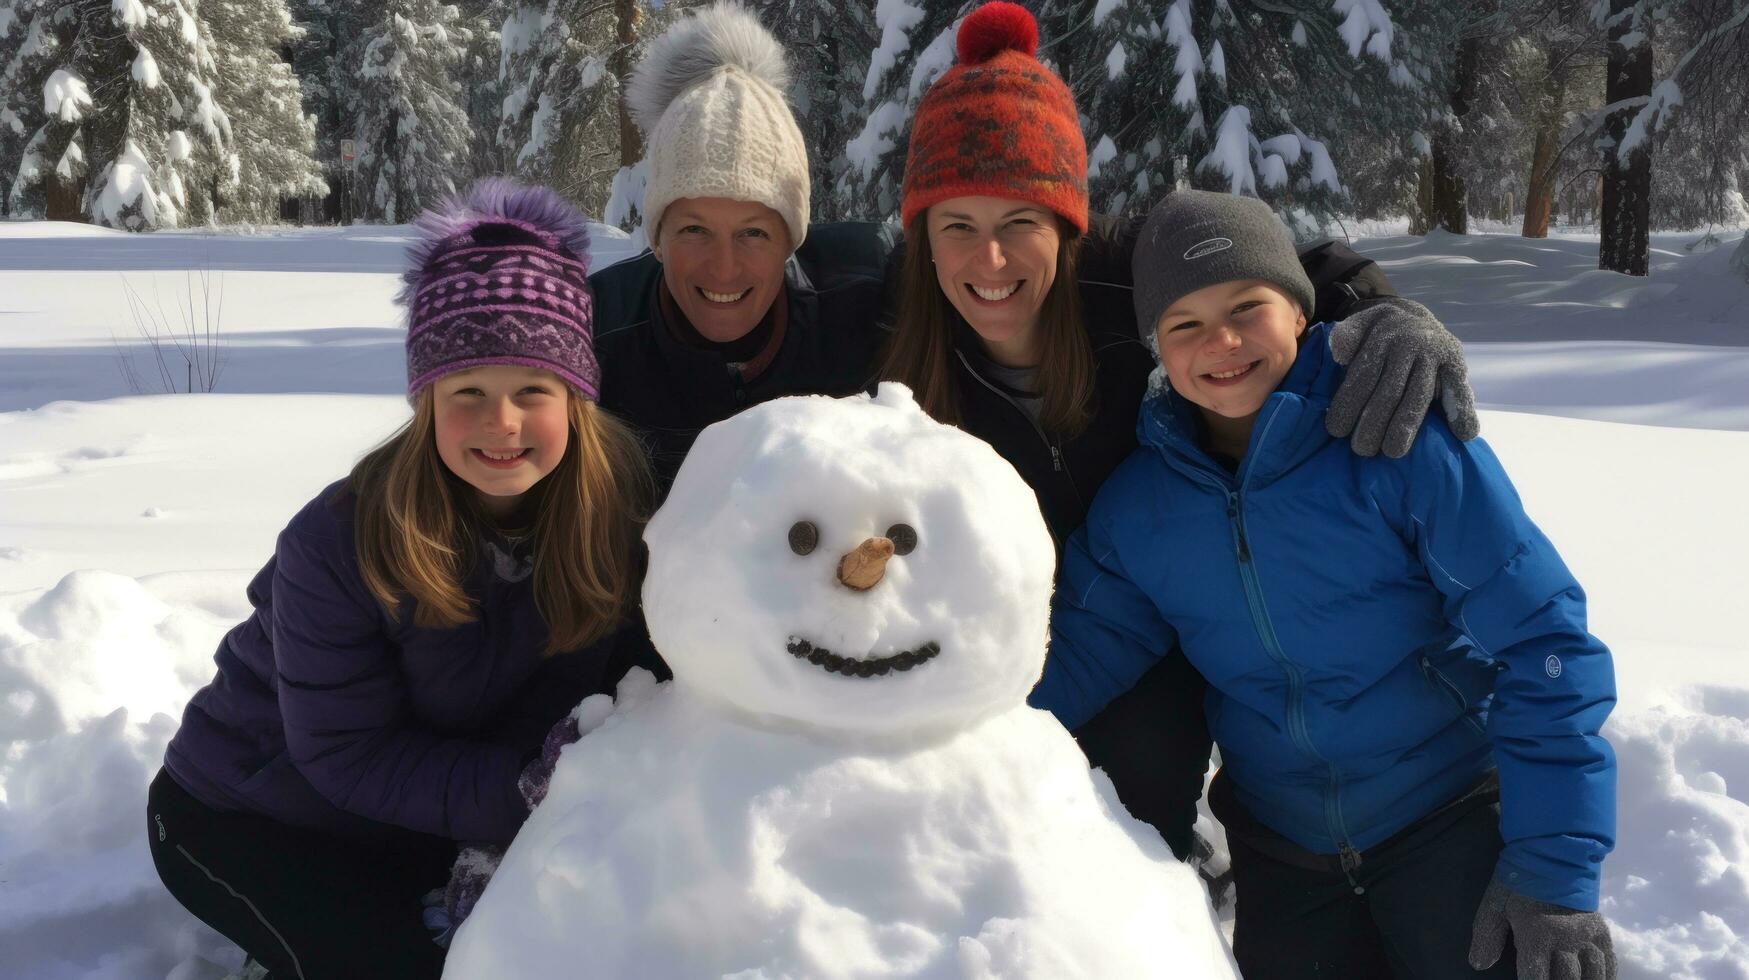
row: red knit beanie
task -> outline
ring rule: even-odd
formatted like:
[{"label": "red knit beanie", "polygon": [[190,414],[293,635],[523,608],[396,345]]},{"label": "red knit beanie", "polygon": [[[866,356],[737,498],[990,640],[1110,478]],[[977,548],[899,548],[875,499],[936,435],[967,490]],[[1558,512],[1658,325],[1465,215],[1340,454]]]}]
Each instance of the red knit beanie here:
[{"label": "red knit beanie", "polygon": [[1028,201],[1052,210],[1084,233],[1088,225],[1086,148],[1073,98],[1060,78],[1036,59],[1039,32],[1033,16],[1019,4],[998,0],[980,6],[961,23],[957,37],[958,61],[935,82],[921,100],[913,123],[903,187],[902,220],[906,227],[931,205],[960,196],[987,196]]}]

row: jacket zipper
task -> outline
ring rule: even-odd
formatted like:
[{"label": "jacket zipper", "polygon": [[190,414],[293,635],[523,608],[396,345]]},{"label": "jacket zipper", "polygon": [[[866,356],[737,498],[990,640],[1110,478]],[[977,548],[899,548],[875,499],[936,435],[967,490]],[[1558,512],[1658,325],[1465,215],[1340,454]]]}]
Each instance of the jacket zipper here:
[{"label": "jacket zipper", "polygon": [[963,352],[956,350],[955,354],[968,372],[983,386],[989,390],[1023,417],[1033,429],[1050,452],[1054,471],[1063,474],[1064,479],[1079,504],[1085,509],[1085,502],[1066,467],[1059,446],[1027,412],[1005,393],[984,379],[965,357]]},{"label": "jacket zipper", "polygon": [[1358,895],[1364,891],[1351,873],[1362,864],[1362,856],[1352,845],[1341,809],[1342,776],[1338,768],[1318,751],[1311,739],[1304,715],[1304,678],[1300,667],[1287,657],[1281,646],[1266,607],[1245,530],[1243,507],[1244,492],[1250,475],[1250,465],[1258,448],[1266,442],[1269,431],[1279,414],[1279,408],[1271,410],[1260,434],[1243,464],[1244,474],[1237,490],[1228,490],[1225,485],[1215,484],[1227,498],[1227,514],[1234,537],[1236,556],[1254,628],[1267,654],[1283,671],[1289,683],[1288,728],[1297,746],[1327,769],[1329,777],[1325,808],[1327,827],[1336,843],[1342,871]]},{"label": "jacket zipper", "polygon": [[1434,686],[1440,689],[1451,699],[1470,728],[1477,733],[1486,736],[1485,730],[1478,720],[1470,713],[1468,701],[1457,687],[1434,665],[1428,656],[1422,654],[1419,658],[1424,675]]}]

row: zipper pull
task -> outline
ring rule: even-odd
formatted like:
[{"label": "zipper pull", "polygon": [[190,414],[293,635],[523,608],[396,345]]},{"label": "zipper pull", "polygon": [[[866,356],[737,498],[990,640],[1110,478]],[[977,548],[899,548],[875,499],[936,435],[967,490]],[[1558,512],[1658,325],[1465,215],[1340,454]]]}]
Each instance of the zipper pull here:
[{"label": "zipper pull", "polygon": [[1059,447],[1052,443],[1050,446],[1053,463],[1053,467],[1056,472],[1062,472],[1064,468]]},{"label": "zipper pull", "polygon": [[1237,497],[1230,494],[1228,500],[1227,514],[1235,532],[1238,558],[1243,563],[1250,563],[1251,556],[1239,512]]},{"label": "zipper pull", "polygon": [[1345,841],[1339,845],[1339,853],[1342,869],[1355,895],[1365,895],[1366,889],[1354,876],[1353,872],[1359,867],[1362,861],[1360,854],[1352,848],[1349,842]]}]

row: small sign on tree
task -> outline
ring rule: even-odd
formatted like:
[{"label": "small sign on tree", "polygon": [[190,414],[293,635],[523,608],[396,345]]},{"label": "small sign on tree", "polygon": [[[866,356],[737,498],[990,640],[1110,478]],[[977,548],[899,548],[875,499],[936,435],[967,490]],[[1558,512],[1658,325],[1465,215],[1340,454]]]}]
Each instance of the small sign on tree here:
[{"label": "small sign on tree", "polygon": [[355,165],[357,157],[355,139],[341,139],[340,144],[340,160],[344,167],[351,168]]}]

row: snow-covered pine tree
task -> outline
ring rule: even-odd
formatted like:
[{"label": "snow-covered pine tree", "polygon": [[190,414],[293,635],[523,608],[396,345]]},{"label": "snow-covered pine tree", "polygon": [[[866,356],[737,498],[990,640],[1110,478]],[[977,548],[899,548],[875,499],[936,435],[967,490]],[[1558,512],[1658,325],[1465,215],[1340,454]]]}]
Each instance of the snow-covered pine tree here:
[{"label": "snow-covered pine tree", "polygon": [[[216,68],[210,38],[192,0],[112,0],[108,36],[90,34],[90,47],[105,53],[94,60],[108,71],[93,71],[94,115],[84,128],[91,171],[85,194],[85,211],[94,222],[135,231],[206,223],[213,219],[211,190],[218,178],[231,137],[229,120],[215,97]],[[121,59],[127,62],[126,72],[114,71]]]},{"label": "snow-covered pine tree", "polygon": [[26,46],[36,39],[30,65],[19,68],[20,89],[13,99],[41,98],[42,120],[29,139],[11,184],[14,205],[56,217],[79,217],[131,231],[205,222],[211,218],[211,195],[204,192],[221,163],[230,139],[229,122],[213,94],[215,67],[208,35],[192,0],[114,0],[107,4],[73,0],[27,0],[13,9],[30,17]]},{"label": "snow-covered pine tree", "polygon": [[849,163],[842,149],[861,121],[857,114],[862,99],[858,82],[866,77],[869,60],[879,38],[872,3],[837,0],[773,0],[759,11],[760,18],[785,50],[793,82],[788,94],[810,155],[812,214],[814,221],[831,221],[860,216],[861,208],[849,209],[837,189]]},{"label": "snow-covered pine tree", "polygon": [[13,105],[19,85],[12,77],[16,66],[22,62],[20,56],[30,26],[19,12],[25,0],[0,0],[0,217],[10,216],[10,195],[6,193],[4,175],[15,174],[29,135],[41,124],[31,116],[19,116],[19,108]]},{"label": "snow-covered pine tree", "polygon": [[11,202],[9,191],[10,177],[15,174],[29,138],[41,124],[36,112],[31,111],[36,102],[27,103],[18,97],[23,87],[15,76],[23,70],[23,47],[31,24],[27,21],[26,0],[0,0],[0,217],[11,216]]},{"label": "snow-covered pine tree", "polygon": [[[1187,139],[1207,131],[1199,107],[1191,104],[1195,78],[1202,72],[1202,61],[1193,44],[1185,46],[1181,54],[1170,49],[1159,10],[1150,4],[1128,0],[1108,0],[1097,4],[1084,20],[1067,22],[1053,31],[1053,46],[1040,53],[1048,57],[1079,39],[1080,57],[1058,66],[1085,116],[1084,131],[1088,141],[1090,205],[1105,213],[1141,213],[1188,176],[1181,172]],[[1175,104],[1172,96],[1178,85],[1175,63],[1193,80],[1184,100]]]},{"label": "snow-covered pine tree", "polygon": [[607,195],[608,184],[619,165],[617,122],[618,85],[607,64],[614,34],[611,5],[570,0],[519,0],[503,23],[500,69],[501,108],[496,136],[499,152],[512,172],[525,180],[550,185],[591,212],[599,213]]},{"label": "snow-covered pine tree", "polygon": [[326,216],[336,221],[352,217],[342,207],[341,192],[348,179],[340,159],[340,140],[354,138],[357,130],[358,82],[351,59],[353,45],[380,10],[380,0],[290,0],[290,10],[301,35],[293,43],[293,67],[302,88],[305,113],[315,118],[315,154],[330,187]]},{"label": "snow-covered pine tree", "polygon": [[[1415,180],[1415,157],[1426,149],[1429,115],[1444,104],[1447,54],[1440,41],[1449,36],[1464,7],[1434,0],[1404,0],[1387,11],[1379,0],[1173,0],[1041,0],[1033,5],[1042,30],[1039,56],[1062,76],[1077,98],[1088,146],[1091,205],[1098,211],[1139,214],[1176,186],[1187,185],[1259,195],[1274,203],[1326,214],[1348,195],[1335,161],[1349,159],[1368,168],[1369,190],[1405,202]],[[954,24],[974,3],[922,3],[917,0],[877,0],[876,25],[880,39],[866,75],[860,130],[847,145],[847,170],[838,186],[849,207],[885,217],[896,211],[909,125],[918,97],[952,60]]]},{"label": "snow-covered pine tree", "polygon": [[383,0],[376,20],[365,27],[355,48],[359,95],[357,129],[360,202],[366,216],[395,223],[410,221],[419,211],[454,193],[466,181],[471,127],[458,102],[461,89],[453,74],[463,57],[461,37],[455,29],[459,14],[455,7],[432,0]]},{"label": "snow-covered pine tree", "polygon": [[498,122],[503,112],[503,94],[500,76],[502,29],[512,5],[511,0],[459,0],[460,26],[466,37],[459,73],[462,90],[461,104],[473,126],[473,136],[470,143],[468,172],[470,178],[508,173],[510,169],[497,141]]},{"label": "snow-covered pine tree", "polygon": [[871,54],[860,94],[860,124],[845,147],[846,166],[837,190],[839,211],[846,217],[877,219],[897,218],[901,196],[904,167],[916,105],[930,84],[955,62],[955,30],[958,20],[978,3],[974,0],[929,3],[924,0],[876,0],[874,24],[879,39]]},{"label": "snow-covered pine tree", "polygon": [[1629,138],[1654,93],[1652,36],[1662,4],[1657,0],[1601,0],[1593,9],[1593,17],[1608,33],[1602,135],[1597,144],[1603,159],[1599,268],[1643,277],[1649,273],[1649,248],[1651,180],[1651,146],[1643,122],[1634,140]]},{"label": "snow-covered pine tree", "polygon": [[71,0],[11,0],[10,20],[0,53],[0,145],[0,193],[5,193],[9,213],[60,220],[82,220],[84,188],[88,170],[83,127],[92,109],[90,88],[76,57],[75,46],[86,23]]},{"label": "snow-covered pine tree", "polygon": [[1164,5],[1143,0],[1095,0],[1078,29],[1089,35],[1081,49],[1096,62],[1072,73],[1072,84],[1086,117],[1093,205],[1104,210],[1141,212],[1174,186],[1187,185],[1257,195],[1275,203],[1326,213],[1348,193],[1334,161],[1365,155],[1376,167],[1380,157],[1398,161],[1392,178],[1400,185],[1412,180],[1412,159],[1429,110],[1441,98],[1431,84],[1442,65],[1427,41],[1448,30],[1454,5],[1412,0],[1386,9],[1376,0],[1270,3],[1217,0],[1180,0]]},{"label": "snow-covered pine tree", "polygon": [[1588,13],[1589,0],[1501,0],[1498,35],[1483,48],[1476,121],[1467,125],[1462,143],[1464,168],[1471,181],[1471,210],[1491,210],[1504,219],[1522,212],[1521,234],[1531,238],[1547,237],[1561,191],[1593,163],[1583,151],[1582,112],[1601,98],[1605,35]]},{"label": "snow-covered pine tree", "polygon": [[300,37],[283,0],[202,0],[201,13],[217,40],[217,96],[231,122],[233,140],[225,169],[219,175],[220,218],[227,221],[268,222],[279,220],[282,199],[325,196],[329,188],[314,157],[315,123],[304,111],[300,84],[282,53]]},{"label": "snow-covered pine tree", "polygon": [[1749,192],[1749,0],[1681,0],[1659,24],[1653,64],[1656,79],[1649,101],[1635,113],[1622,140],[1623,150],[1636,141],[1651,141],[1653,148],[1650,228],[1689,228],[1719,224],[1736,225],[1749,219],[1744,195]]}]

